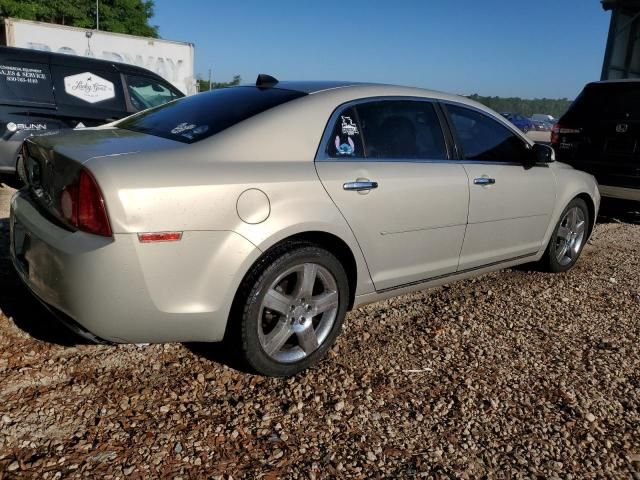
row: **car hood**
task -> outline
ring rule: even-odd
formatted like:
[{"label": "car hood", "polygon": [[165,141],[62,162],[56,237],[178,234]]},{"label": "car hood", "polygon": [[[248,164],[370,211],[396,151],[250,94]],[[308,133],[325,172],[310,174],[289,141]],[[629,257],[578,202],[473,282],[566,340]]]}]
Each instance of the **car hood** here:
[{"label": "car hood", "polygon": [[95,127],[70,131],[59,131],[43,135],[38,135],[34,143],[44,150],[54,151],[81,164],[86,163],[89,159],[97,157],[114,156],[145,152],[178,148],[184,148],[185,144],[175,141],[138,132],[116,128],[111,126]]}]

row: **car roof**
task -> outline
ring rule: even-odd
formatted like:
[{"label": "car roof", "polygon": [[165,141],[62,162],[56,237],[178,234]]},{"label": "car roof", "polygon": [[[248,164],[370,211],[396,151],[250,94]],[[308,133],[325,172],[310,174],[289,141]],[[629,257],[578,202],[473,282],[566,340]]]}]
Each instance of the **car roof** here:
[{"label": "car roof", "polygon": [[640,84],[640,79],[630,78],[625,78],[623,79],[613,79],[597,81],[591,82],[587,84],[587,86],[598,85],[602,85],[619,84],[617,83],[623,84],[636,83]]},{"label": "car roof", "polygon": [[272,88],[277,88],[302,92],[308,94],[316,93],[327,90],[352,86],[363,85],[375,85],[371,83],[369,83],[342,81],[280,81]]},{"label": "car roof", "polygon": [[49,52],[22,48],[0,46],[0,58],[6,60],[48,63],[48,64],[86,68],[112,68],[124,73],[139,74],[161,78],[153,72],[144,68],[128,64],[108,60],[104,60],[70,54]]},{"label": "car roof", "polygon": [[[320,94],[324,94],[341,91],[348,91],[350,95],[355,98],[359,96],[367,97],[380,96],[394,96],[421,97],[467,104],[486,109],[486,107],[471,99],[462,96],[446,93],[439,91],[420,88],[378,83],[366,82],[336,81],[279,81],[272,86],[258,87],[268,89],[268,88],[292,90],[304,93],[309,95]],[[256,87],[256,84],[244,84],[240,86]]]}]

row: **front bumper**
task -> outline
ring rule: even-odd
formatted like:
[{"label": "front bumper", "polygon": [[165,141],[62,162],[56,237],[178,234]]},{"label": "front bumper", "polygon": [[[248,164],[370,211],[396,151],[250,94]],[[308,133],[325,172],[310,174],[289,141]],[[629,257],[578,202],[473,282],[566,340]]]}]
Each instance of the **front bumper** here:
[{"label": "front bumper", "polygon": [[176,341],[218,341],[223,338],[232,301],[244,274],[258,257],[261,252],[245,238],[231,231],[208,231],[184,232],[182,241],[148,244],[140,244],[136,234],[114,234],[113,239],[80,232],[71,232],[54,225],[40,213],[26,192],[18,191],[12,199],[10,225],[11,257],[20,278],[39,299],[100,339],[121,343],[152,343]]}]

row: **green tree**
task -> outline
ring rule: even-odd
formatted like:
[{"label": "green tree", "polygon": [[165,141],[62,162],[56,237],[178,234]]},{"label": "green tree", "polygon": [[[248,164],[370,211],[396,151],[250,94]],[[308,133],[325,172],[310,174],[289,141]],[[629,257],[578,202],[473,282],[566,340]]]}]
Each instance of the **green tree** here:
[{"label": "green tree", "polygon": [[241,82],[241,75],[234,75],[232,80],[227,82],[213,82],[209,83],[209,81],[204,79],[199,75],[197,79],[197,91],[199,92],[206,91],[214,89],[222,88],[239,85]]},{"label": "green tree", "polygon": [[543,98],[529,99],[524,99],[516,97],[481,96],[477,94],[473,94],[468,97],[500,113],[520,113],[527,117],[537,113],[554,115],[558,119],[569,107],[572,101],[566,98],[556,99]]},{"label": "green tree", "polygon": [[[0,0],[0,16],[39,21],[85,28],[96,28],[96,2],[92,0]],[[154,0],[99,0],[99,30],[158,38],[158,27],[150,25],[149,21],[153,16]]]}]

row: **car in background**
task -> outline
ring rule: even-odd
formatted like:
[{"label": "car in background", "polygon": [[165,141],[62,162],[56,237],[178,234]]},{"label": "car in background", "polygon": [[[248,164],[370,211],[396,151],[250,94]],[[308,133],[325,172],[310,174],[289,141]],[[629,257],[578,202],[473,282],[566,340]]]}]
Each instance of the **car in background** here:
[{"label": "car in background", "polygon": [[15,174],[21,144],[27,137],[57,130],[96,126],[122,118],[142,110],[162,104],[184,96],[180,91],[156,74],[146,69],[130,65],[77,56],[10,47],[0,47],[0,174]]},{"label": "car in background", "polygon": [[629,200],[640,201],[640,80],[608,80],[587,84],[565,114],[559,119],[552,132],[551,143],[559,160],[594,175],[600,185],[600,189],[603,196]]},{"label": "car in background", "polygon": [[19,276],[34,293],[76,331],[91,339],[122,343],[225,340],[253,370],[266,375],[291,376],[322,359],[336,339],[347,311],[361,305],[532,261],[553,272],[565,272],[575,264],[590,235],[600,201],[594,177],[554,161],[552,148],[532,141],[500,115],[469,99],[427,90],[386,85],[327,82],[282,82],[261,74],[256,84],[215,90],[171,102],[108,125],[27,139],[20,170],[27,185],[12,197],[10,221],[11,257]]},{"label": "car in background", "polygon": [[548,124],[555,125],[553,124],[557,123],[557,119],[552,115],[548,114],[534,114],[529,118],[533,121],[540,122],[544,122]]},{"label": "car in background", "polygon": [[534,125],[532,121],[528,118],[521,114],[513,113],[502,113],[503,118],[504,117],[512,123],[523,132],[526,133],[529,131],[534,129]]},{"label": "car in background", "polygon": [[551,131],[554,124],[546,121],[530,119],[533,125],[535,131]]}]

